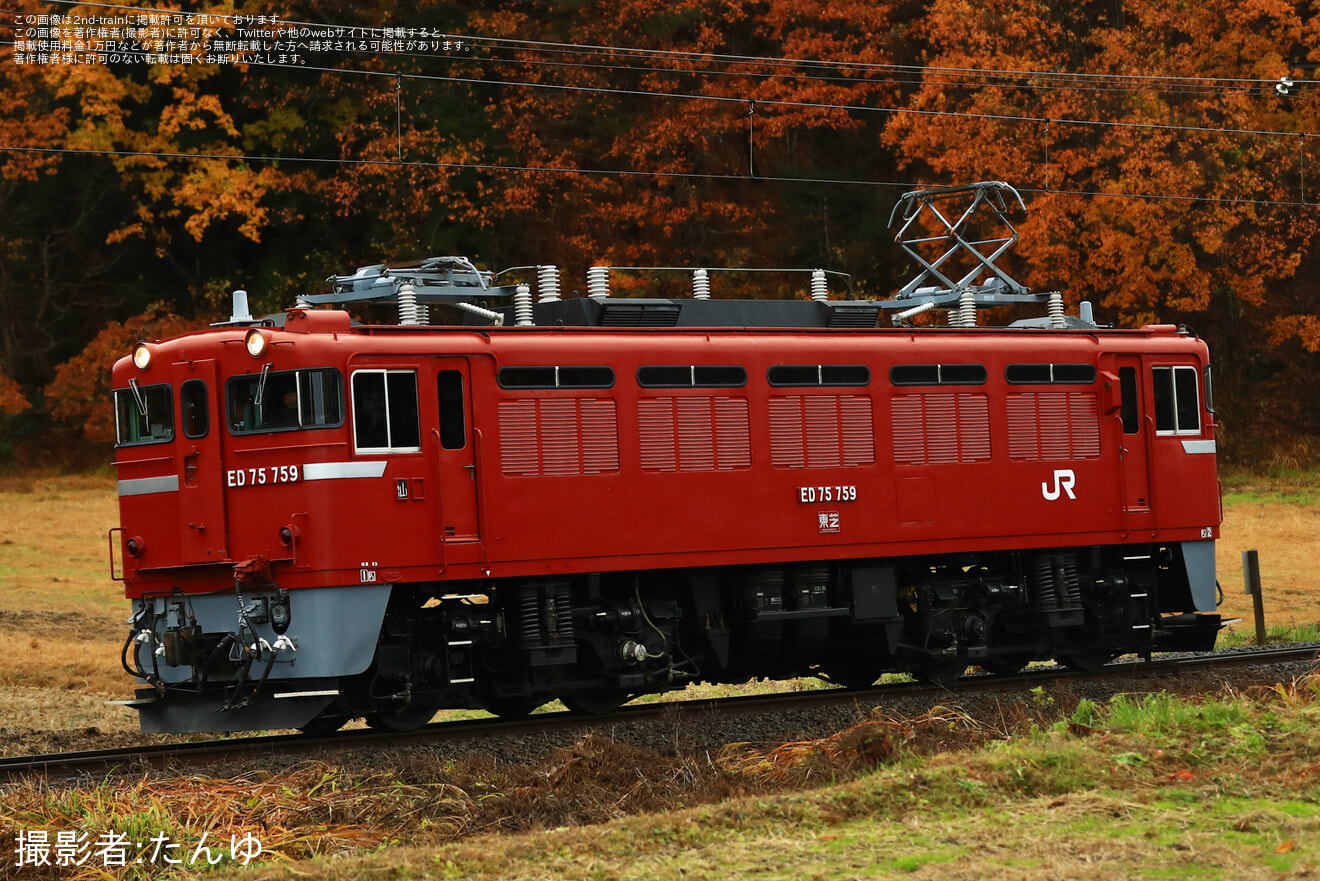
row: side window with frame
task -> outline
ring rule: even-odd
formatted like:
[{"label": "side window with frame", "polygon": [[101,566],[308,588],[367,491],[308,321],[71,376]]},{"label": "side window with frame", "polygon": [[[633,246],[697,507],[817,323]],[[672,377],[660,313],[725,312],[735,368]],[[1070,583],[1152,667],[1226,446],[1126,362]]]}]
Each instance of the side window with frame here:
[{"label": "side window with frame", "polygon": [[231,377],[226,384],[229,430],[235,435],[306,429],[330,428],[342,424],[342,377],[338,370],[330,367],[286,371],[264,371],[258,374],[245,374]]},{"label": "side window with frame", "polygon": [[200,379],[190,379],[183,383],[180,390],[180,406],[184,435],[192,440],[205,437],[209,431],[209,403],[208,388],[206,382]]},{"label": "side window with frame", "polygon": [[1191,366],[1161,366],[1152,368],[1156,430],[1157,435],[1192,435],[1201,433],[1200,414],[1200,403],[1198,393],[1198,369]]},{"label": "side window with frame", "polygon": [[116,439],[116,446],[166,442],[174,438],[174,420],[172,387],[166,384],[139,387],[134,379],[128,389],[114,390]]},{"label": "side window with frame", "polygon": [[420,450],[420,426],[418,404],[416,371],[409,370],[367,369],[354,372],[352,376],[352,399],[355,449],[359,452],[415,452]]},{"label": "side window with frame", "polygon": [[1140,423],[1137,398],[1138,392],[1136,367],[1127,366],[1119,368],[1121,407],[1120,411],[1124,434],[1137,434],[1140,430]]},{"label": "side window with frame", "polygon": [[441,445],[443,449],[456,450],[463,449],[466,445],[465,404],[462,372],[457,370],[440,370],[437,375],[440,433]]}]

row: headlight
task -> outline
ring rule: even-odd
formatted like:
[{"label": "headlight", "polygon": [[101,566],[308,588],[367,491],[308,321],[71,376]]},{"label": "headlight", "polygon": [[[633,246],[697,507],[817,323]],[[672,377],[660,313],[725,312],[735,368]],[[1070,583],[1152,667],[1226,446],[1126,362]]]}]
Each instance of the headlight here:
[{"label": "headlight", "polygon": [[152,356],[152,349],[144,342],[140,342],[133,348],[132,357],[135,366],[140,370],[146,371],[150,365]]},{"label": "headlight", "polygon": [[267,336],[261,331],[256,328],[249,330],[245,338],[245,346],[249,354],[255,358],[261,357],[266,352],[269,340]]}]

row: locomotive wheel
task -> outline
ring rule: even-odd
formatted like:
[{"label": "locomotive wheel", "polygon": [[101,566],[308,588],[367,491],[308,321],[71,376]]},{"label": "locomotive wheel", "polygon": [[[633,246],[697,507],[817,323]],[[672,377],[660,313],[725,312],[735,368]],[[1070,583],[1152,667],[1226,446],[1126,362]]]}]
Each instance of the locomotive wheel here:
[{"label": "locomotive wheel", "polygon": [[419,729],[429,723],[436,713],[436,708],[414,708],[412,709],[378,713],[369,715],[365,717],[366,722],[369,727],[375,730],[403,733],[409,732]]},{"label": "locomotive wheel", "polygon": [[862,689],[871,687],[878,680],[880,673],[873,669],[847,668],[823,670],[819,677],[825,681],[834,684],[850,689]]},{"label": "locomotive wheel", "polygon": [[349,721],[349,716],[336,710],[332,709],[323,712],[298,729],[303,734],[315,737],[326,736],[338,730]]},{"label": "locomotive wheel", "polygon": [[612,712],[626,702],[630,697],[629,693],[608,689],[592,689],[561,698],[562,702],[571,712],[581,715],[602,715]]},{"label": "locomotive wheel", "polygon": [[487,711],[503,719],[514,720],[525,718],[542,704],[530,698],[498,698],[494,699],[488,698],[485,702],[485,707]]},{"label": "locomotive wheel", "polygon": [[912,675],[917,681],[932,685],[947,687],[953,685],[962,675],[966,669],[966,663],[961,661],[948,661],[930,664],[912,671]]},{"label": "locomotive wheel", "polygon": [[1071,669],[1086,672],[1098,669],[1117,657],[1115,653],[1105,650],[1093,649],[1061,655],[1056,658],[1057,662]]},{"label": "locomotive wheel", "polygon": [[1010,676],[1019,673],[1032,659],[1027,655],[1005,655],[983,661],[978,665],[991,674],[999,676]]}]

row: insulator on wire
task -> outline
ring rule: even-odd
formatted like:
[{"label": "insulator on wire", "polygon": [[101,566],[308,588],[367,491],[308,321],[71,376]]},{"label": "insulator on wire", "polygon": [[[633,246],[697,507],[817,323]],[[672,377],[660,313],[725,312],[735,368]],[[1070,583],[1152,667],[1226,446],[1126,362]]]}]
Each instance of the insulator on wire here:
[{"label": "insulator on wire", "polygon": [[399,325],[415,325],[419,323],[416,311],[416,297],[413,285],[409,282],[404,282],[400,287],[397,297],[398,301]]},{"label": "insulator on wire", "polygon": [[974,292],[969,289],[965,289],[960,296],[960,306],[959,315],[961,327],[973,327],[977,326],[977,310]]},{"label": "insulator on wire", "polygon": [[709,274],[706,269],[696,269],[693,274],[693,298],[699,300],[706,300],[710,299],[710,285]]},{"label": "insulator on wire", "polygon": [[520,284],[516,286],[513,298],[515,317],[516,326],[530,326],[534,324],[532,299],[530,287],[524,284]]},{"label": "insulator on wire", "polygon": [[1066,327],[1066,323],[1062,296],[1060,292],[1054,292],[1049,295],[1048,310],[1049,321],[1051,326],[1057,328],[1062,328]]},{"label": "insulator on wire", "polygon": [[891,320],[894,326],[901,326],[907,320],[925,312],[931,311],[937,307],[933,301],[928,301],[902,311],[892,316]]},{"label": "insulator on wire", "polygon": [[810,286],[812,301],[827,301],[829,297],[828,288],[828,284],[825,271],[822,269],[817,269],[812,271]]},{"label": "insulator on wire", "polygon": [[588,268],[587,277],[587,287],[588,297],[597,300],[609,298],[609,266],[593,266]]},{"label": "insulator on wire", "polygon": [[537,271],[538,302],[543,303],[560,301],[560,276],[558,267],[554,265],[539,265]]}]

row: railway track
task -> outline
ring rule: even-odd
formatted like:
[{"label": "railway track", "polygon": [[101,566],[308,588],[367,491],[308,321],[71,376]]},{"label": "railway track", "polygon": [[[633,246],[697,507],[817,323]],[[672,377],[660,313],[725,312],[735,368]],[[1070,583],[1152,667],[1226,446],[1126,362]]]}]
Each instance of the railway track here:
[{"label": "railway track", "polygon": [[[564,711],[538,714],[521,720],[484,719],[440,722],[406,733],[365,730],[342,731],[328,736],[276,735],[0,758],[0,781],[33,774],[48,777],[90,775],[124,767],[155,767],[274,753],[289,755],[430,742],[456,741],[491,736],[514,736],[671,718],[674,714],[703,713],[743,714],[781,712],[845,704],[883,704],[905,698],[938,697],[955,689],[919,683],[890,683],[866,689],[832,689],[764,695],[628,705],[606,715],[587,717]],[[1038,686],[1124,677],[1138,679],[1172,678],[1196,671],[1212,671],[1255,666],[1281,666],[1320,659],[1320,644],[1303,644],[1271,649],[1112,663],[1089,673],[1061,668],[1035,668],[1014,676],[973,675],[959,679],[955,691],[960,694],[994,691],[1020,691]]]}]

